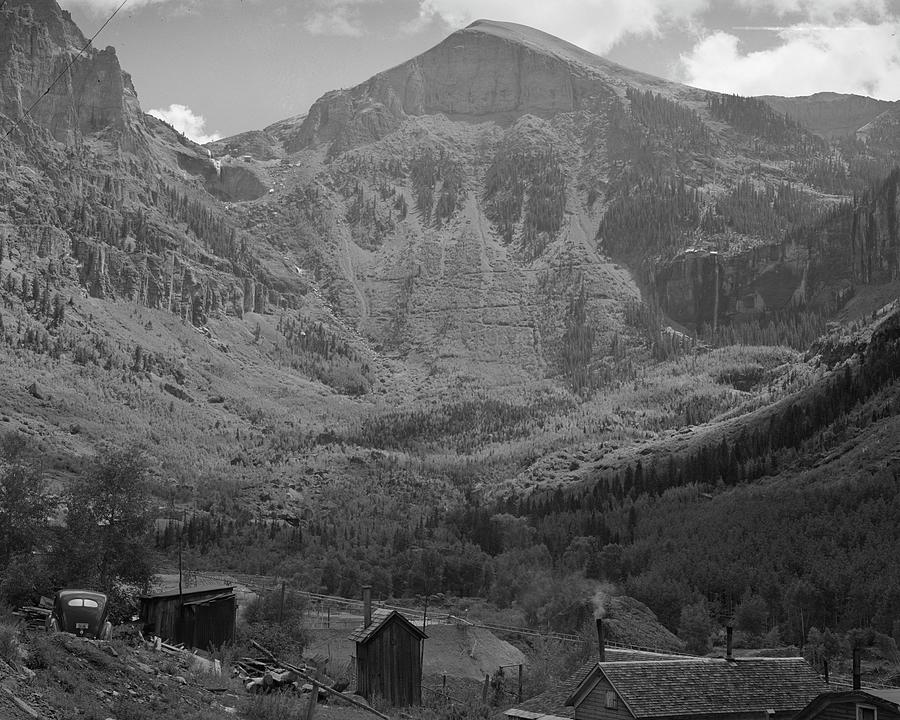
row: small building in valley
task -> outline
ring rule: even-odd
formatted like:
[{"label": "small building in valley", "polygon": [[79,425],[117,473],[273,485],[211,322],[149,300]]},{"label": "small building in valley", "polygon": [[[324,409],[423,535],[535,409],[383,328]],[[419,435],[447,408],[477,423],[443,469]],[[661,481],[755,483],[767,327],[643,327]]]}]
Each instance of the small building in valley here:
[{"label": "small building in valley", "polygon": [[826,692],[821,694],[813,700],[795,716],[795,720],[900,720],[900,688],[859,688],[861,689]]},{"label": "small building in valley", "polygon": [[379,610],[372,614],[369,599],[366,595],[363,625],[356,629],[348,638],[355,643],[356,677],[356,693],[370,700],[375,697],[380,697],[394,706],[421,705],[423,643],[427,636],[424,631],[414,625],[398,611]]},{"label": "small building in valley", "polygon": [[574,720],[665,720],[706,718],[710,720],[785,720],[790,719],[828,688],[803,658],[684,658],[676,660],[657,661],[603,662],[597,663],[566,701],[574,707]]},{"label": "small building in valley", "polygon": [[219,647],[233,640],[237,605],[234,586],[217,585],[187,589],[180,593],[177,588],[148,594],[140,597],[140,620],[158,636],[169,643],[183,643],[187,646],[204,650]]}]

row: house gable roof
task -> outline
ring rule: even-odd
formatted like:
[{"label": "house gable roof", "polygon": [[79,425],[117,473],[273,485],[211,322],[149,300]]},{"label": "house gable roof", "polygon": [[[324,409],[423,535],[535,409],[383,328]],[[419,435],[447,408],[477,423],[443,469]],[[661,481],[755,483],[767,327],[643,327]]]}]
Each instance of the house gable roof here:
[{"label": "house gable roof", "polygon": [[709,715],[740,712],[798,711],[826,689],[826,685],[803,658],[743,658],[736,660],[693,658],[656,662],[638,661],[614,663],[598,663],[567,700],[567,704],[579,704],[600,675],[605,677],[636,718]]},{"label": "house gable roof", "polygon": [[809,720],[813,718],[830,705],[848,703],[856,703],[871,704],[886,710],[900,711],[900,689],[874,689],[864,688],[860,690],[829,691],[822,693],[812,700],[796,715],[794,720]]},{"label": "house gable roof", "polygon": [[[583,663],[569,678],[559,685],[516,705],[503,713],[511,718],[528,718],[535,714],[542,720],[550,720],[554,718],[574,718],[574,708],[566,701],[592,673],[598,665],[598,657],[594,658]],[[629,660],[642,659],[646,661],[658,661],[676,659],[680,656],[667,654],[616,648],[606,648],[606,656],[609,662],[624,662]]]},{"label": "house gable roof", "polygon": [[405,626],[408,630],[417,635],[424,640],[428,637],[424,631],[412,624],[409,620],[396,610],[378,609],[372,613],[372,621],[368,626],[362,625],[355,629],[348,637],[349,640],[359,643],[365,643],[369,641],[382,629],[392,622],[398,622]]}]

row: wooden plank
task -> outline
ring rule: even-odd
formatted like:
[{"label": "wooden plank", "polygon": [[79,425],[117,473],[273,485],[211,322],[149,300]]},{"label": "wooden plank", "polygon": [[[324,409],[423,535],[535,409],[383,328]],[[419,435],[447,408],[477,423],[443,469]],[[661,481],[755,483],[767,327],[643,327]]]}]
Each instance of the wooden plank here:
[{"label": "wooden plank", "polygon": [[[251,644],[272,659],[275,663],[280,665],[297,673],[297,675],[308,682],[315,684],[319,682],[305,672],[305,671],[298,667],[279,659],[272,653],[255,641],[251,639]],[[350,696],[335,690],[322,684],[321,688],[327,693],[340,698],[351,704],[375,715],[385,720],[391,720],[388,716],[358,701],[354,698]]]},{"label": "wooden plank", "polygon": [[3,686],[2,689],[10,698],[15,705],[29,716],[35,720],[41,720],[42,716],[32,707],[27,703],[19,698],[7,687]]}]

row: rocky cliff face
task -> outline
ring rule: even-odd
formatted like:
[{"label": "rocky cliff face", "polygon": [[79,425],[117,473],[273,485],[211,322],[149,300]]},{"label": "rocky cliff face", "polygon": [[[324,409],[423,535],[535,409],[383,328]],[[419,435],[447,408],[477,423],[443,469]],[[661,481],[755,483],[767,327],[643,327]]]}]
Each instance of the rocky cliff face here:
[{"label": "rocky cliff face", "polygon": [[265,174],[236,159],[217,160],[162,122],[142,114],[129,76],[121,70],[114,48],[83,50],[87,40],[54,0],[8,0],[0,9],[0,109],[8,125],[20,121],[9,142],[0,149],[0,238],[15,281],[42,275],[59,289],[75,281],[94,297],[125,300],[175,313],[198,325],[210,316],[238,315],[284,302],[284,295],[270,291],[269,281],[258,261],[246,252],[248,241],[214,200],[237,201],[259,198],[269,191]]},{"label": "rocky cliff face", "polygon": [[469,119],[511,119],[527,113],[543,117],[578,110],[585,101],[593,102],[623,90],[626,82],[643,87],[665,87],[670,92],[697,96],[697,91],[634,72],[586,52],[553,36],[516,24],[479,20],[416,58],[377,75],[355,88],[328,93],[314,104],[298,132],[286,138],[286,149],[292,152],[318,141],[335,141],[335,153],[383,138],[408,117],[438,114]]},{"label": "rocky cliff face", "polygon": [[[112,46],[100,51],[90,47],[78,55],[87,42],[66,11],[61,11],[54,0],[9,0],[0,12],[4,28],[0,41],[0,111],[14,123],[40,98],[31,112],[34,120],[49,130],[56,140],[72,143],[77,135],[96,133],[105,129],[123,131],[140,116],[137,97],[129,76],[123,72]],[[53,84],[47,96],[42,93]]]}]

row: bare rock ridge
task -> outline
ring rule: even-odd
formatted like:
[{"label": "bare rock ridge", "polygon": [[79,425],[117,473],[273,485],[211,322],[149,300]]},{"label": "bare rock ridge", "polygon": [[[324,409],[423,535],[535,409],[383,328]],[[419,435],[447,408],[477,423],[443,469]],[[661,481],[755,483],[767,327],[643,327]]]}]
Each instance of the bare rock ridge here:
[{"label": "bare rock ridge", "polygon": [[123,72],[113,47],[99,51],[90,46],[66,71],[67,66],[84,46],[86,40],[67,12],[61,10],[54,0],[9,0],[0,11],[3,27],[0,37],[0,110],[10,124],[20,118],[62,72],[62,77],[31,111],[34,119],[49,130],[56,140],[71,143],[76,134],[94,133],[109,128],[122,131],[141,114],[137,97],[129,75]]},{"label": "bare rock ridge", "polygon": [[759,97],[777,111],[794,119],[817,134],[828,139],[854,135],[882,114],[892,109],[900,109],[900,102],[891,102],[858,95],[821,92],[808,96],[793,97],[771,96]]},{"label": "bare rock ridge", "polygon": [[611,93],[617,86],[622,93],[627,84],[690,94],[691,89],[622,67],[548,34],[522,25],[479,19],[466,28],[453,33],[432,49],[351,89],[329,92],[314,104],[296,134],[286,139],[286,150],[293,152],[315,141],[337,140],[336,152],[378,139],[395,129],[404,117],[441,113],[453,117],[483,118],[528,113],[544,117],[576,110],[584,99]]}]

